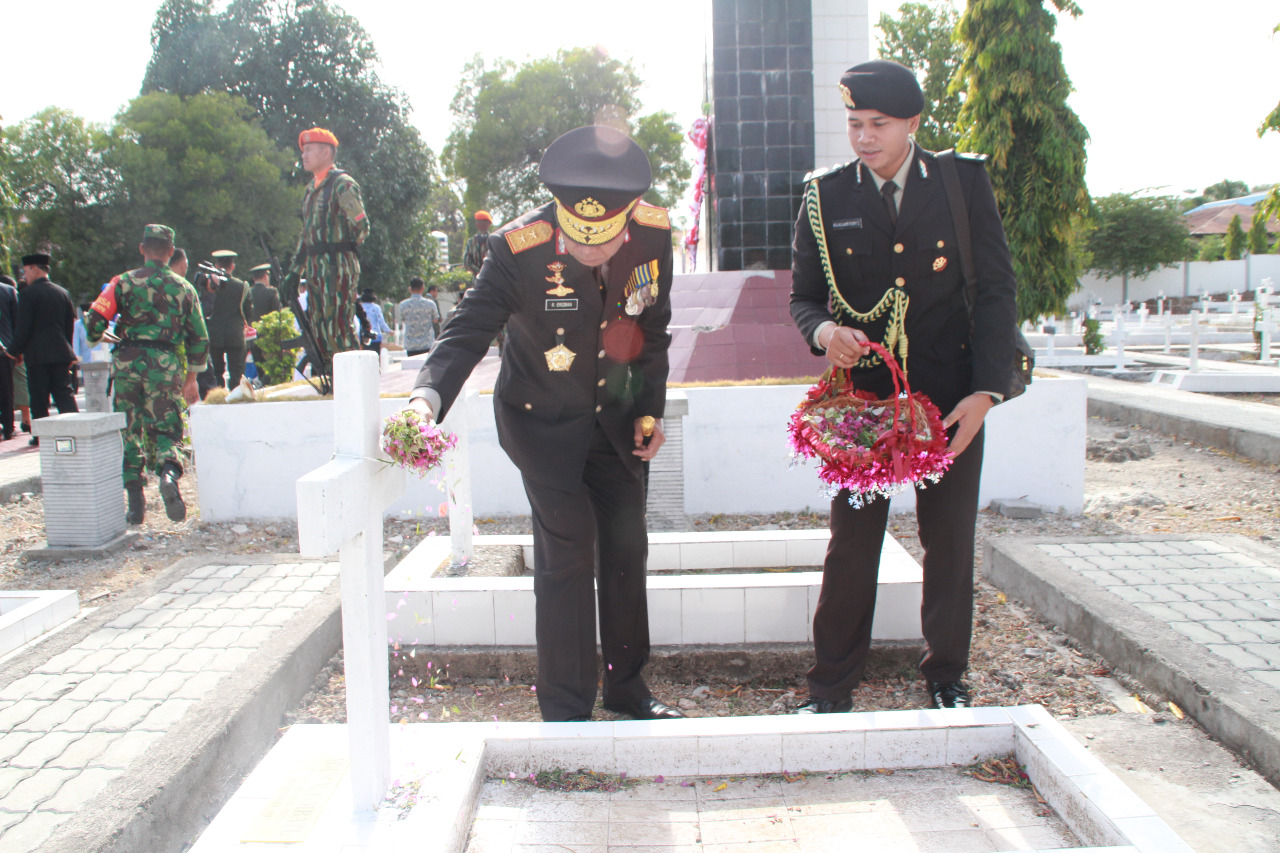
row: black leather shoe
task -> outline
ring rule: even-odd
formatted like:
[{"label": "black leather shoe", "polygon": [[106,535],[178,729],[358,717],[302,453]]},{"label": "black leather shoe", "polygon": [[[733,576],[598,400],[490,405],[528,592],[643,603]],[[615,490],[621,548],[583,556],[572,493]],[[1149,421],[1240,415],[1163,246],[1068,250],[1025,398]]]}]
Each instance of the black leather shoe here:
[{"label": "black leather shoe", "polygon": [[962,681],[947,681],[945,682],[928,682],[928,690],[932,706],[936,708],[967,708],[973,705],[968,687]]},{"label": "black leather shoe", "polygon": [[38,447],[40,442],[38,437],[33,437],[28,440],[28,445],[34,447]]},{"label": "black leather shoe", "polygon": [[31,426],[29,422],[23,422],[20,424],[20,428],[23,433],[31,433]]},{"label": "black leather shoe", "polygon": [[798,714],[815,714],[842,713],[851,711],[853,702],[851,696],[841,700],[833,700],[811,697],[792,712]]},{"label": "black leather shoe", "polygon": [[179,490],[178,481],[182,475],[182,470],[175,464],[168,462],[162,468],[160,475],[159,490],[165,506],[166,514],[170,520],[177,522],[185,521],[186,513],[186,507]]},{"label": "black leather shoe", "polygon": [[652,697],[635,705],[626,705],[610,703],[604,703],[602,707],[612,712],[628,716],[638,720],[676,719],[686,717],[681,711],[670,707]]},{"label": "black leather shoe", "polygon": [[141,481],[134,481],[125,486],[127,502],[126,522],[130,525],[139,525],[143,523],[145,516],[145,499],[143,491],[143,485]]}]

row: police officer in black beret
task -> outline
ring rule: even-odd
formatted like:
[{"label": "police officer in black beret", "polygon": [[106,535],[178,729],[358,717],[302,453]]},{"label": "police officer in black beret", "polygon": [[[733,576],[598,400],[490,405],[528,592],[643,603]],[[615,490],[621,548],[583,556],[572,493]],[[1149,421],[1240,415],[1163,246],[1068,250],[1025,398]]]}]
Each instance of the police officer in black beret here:
[{"label": "police officer in black beret", "polygon": [[[22,271],[26,287],[19,292],[13,341],[7,348],[7,357],[25,362],[32,420],[48,417],[51,396],[60,414],[78,412],[71,377],[71,366],[76,360],[72,342],[76,312],[68,291],[48,278],[53,260],[48,253],[34,253],[21,257]],[[38,446],[40,440],[34,437],[29,440],[29,445]]]},{"label": "police officer in black beret", "polygon": [[[1000,400],[1014,360],[1016,279],[996,202],[982,158],[960,155],[954,159],[970,223],[978,289],[971,322],[955,231],[937,156],[913,143],[924,101],[914,73],[897,63],[879,60],[853,66],[839,81],[855,161],[809,175],[794,238],[791,313],[807,344],[837,368],[851,369],[855,384],[884,398],[894,390],[886,366],[863,345],[870,340],[883,343],[906,369],[912,390],[926,393],[943,414],[955,460],[940,482],[916,491],[920,539],[924,548],[922,623],[927,648],[920,667],[935,707],[967,707],[972,701],[962,677],[967,667],[971,634],[974,539],[985,413]],[[882,498],[855,509],[843,492],[831,502],[831,537],[813,629],[816,661],[808,674],[809,698],[798,710],[804,714],[850,711],[851,693],[862,677],[870,644],[879,561],[890,502]]]},{"label": "police officer in black beret", "polygon": [[641,676],[650,651],[645,580],[647,546],[643,468],[663,444],[662,426],[668,364],[672,246],[667,212],[639,201],[652,182],[647,156],[629,136],[608,127],[590,126],[572,130],[551,143],[538,172],[554,199],[492,233],[481,270],[440,337],[416,380],[411,406],[442,421],[470,373],[504,324],[508,335],[493,399],[500,443],[520,471],[532,510],[538,658],[537,698],[546,721],[590,720],[601,675],[596,653],[596,605],[603,658],[603,704],[607,710],[645,720],[683,716],[654,698]]}]

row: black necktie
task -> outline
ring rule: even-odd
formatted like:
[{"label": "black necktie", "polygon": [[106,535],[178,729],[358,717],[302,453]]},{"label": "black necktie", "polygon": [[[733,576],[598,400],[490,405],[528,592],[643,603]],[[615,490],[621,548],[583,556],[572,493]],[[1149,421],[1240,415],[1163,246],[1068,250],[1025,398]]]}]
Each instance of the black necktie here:
[{"label": "black necktie", "polygon": [[894,198],[898,188],[894,181],[890,180],[884,183],[881,188],[881,194],[888,214],[892,224],[896,226],[898,217],[897,214],[897,209]]}]

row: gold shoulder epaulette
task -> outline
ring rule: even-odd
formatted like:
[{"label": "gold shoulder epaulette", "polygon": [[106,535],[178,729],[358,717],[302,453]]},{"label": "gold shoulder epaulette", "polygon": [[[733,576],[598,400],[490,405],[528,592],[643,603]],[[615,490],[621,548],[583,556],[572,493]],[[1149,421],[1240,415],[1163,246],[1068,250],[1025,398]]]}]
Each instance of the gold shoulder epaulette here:
[{"label": "gold shoulder epaulette", "polygon": [[632,217],[638,223],[649,227],[670,230],[670,219],[668,210],[641,202],[637,206]]},{"label": "gold shoulder epaulette", "polygon": [[553,237],[553,228],[548,222],[538,221],[506,233],[505,237],[514,255],[547,242]]}]

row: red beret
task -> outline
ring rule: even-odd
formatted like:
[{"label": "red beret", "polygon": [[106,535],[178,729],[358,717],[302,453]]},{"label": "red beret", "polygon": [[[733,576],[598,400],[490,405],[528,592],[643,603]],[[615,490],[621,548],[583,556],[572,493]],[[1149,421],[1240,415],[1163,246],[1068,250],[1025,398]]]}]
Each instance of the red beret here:
[{"label": "red beret", "polygon": [[328,130],[319,127],[315,127],[310,129],[302,131],[299,135],[298,141],[299,149],[308,143],[323,143],[338,147],[339,143],[335,135]]}]

